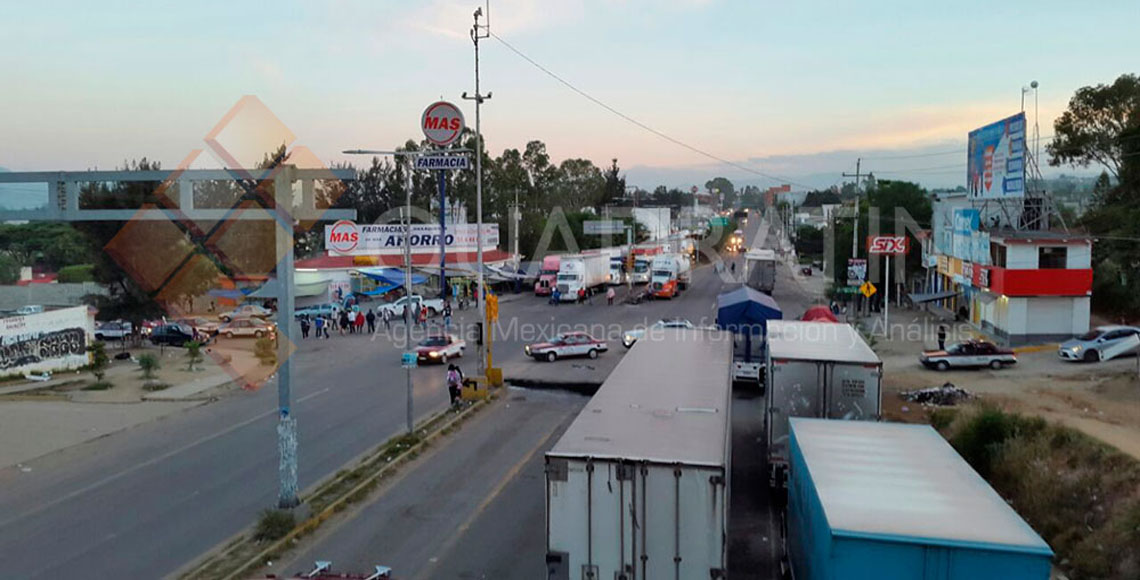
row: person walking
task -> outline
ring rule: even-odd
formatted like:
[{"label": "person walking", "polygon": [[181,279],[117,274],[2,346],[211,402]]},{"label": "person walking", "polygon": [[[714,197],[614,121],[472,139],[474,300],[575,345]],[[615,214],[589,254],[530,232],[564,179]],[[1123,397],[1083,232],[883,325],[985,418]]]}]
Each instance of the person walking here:
[{"label": "person walking", "polygon": [[428,313],[429,315],[426,305],[421,305],[420,310],[420,322],[422,327],[426,329],[427,325]]},{"label": "person walking", "polygon": [[613,305],[616,293],[613,287],[608,288],[606,293],[607,303],[608,307]]},{"label": "person walking", "polygon": [[315,334],[315,338],[317,339],[321,338],[324,326],[324,319],[322,315],[318,315],[314,322]]},{"label": "person walking", "polygon": [[450,302],[445,302],[443,308],[443,315],[444,325],[445,329],[450,329],[451,325],[452,315],[452,310]]},{"label": "person walking", "polygon": [[945,325],[940,325],[937,332],[938,348],[941,352],[945,350],[945,344],[947,336],[947,331]]},{"label": "person walking", "polygon": [[365,317],[367,322],[368,330],[368,334],[375,334],[376,326],[376,317],[371,308],[370,307]]},{"label": "person walking", "polygon": [[355,314],[354,324],[355,326],[355,332],[358,334],[364,334],[365,316],[364,312],[356,311]]},{"label": "person walking", "polygon": [[340,314],[339,321],[339,334],[343,336],[348,329],[349,325],[349,320],[347,312],[342,310]]},{"label": "person walking", "polygon": [[348,310],[347,314],[348,318],[348,330],[349,334],[355,334],[355,328],[356,312],[352,310]]},{"label": "person walking", "polygon": [[455,407],[459,404],[461,392],[462,376],[455,364],[449,364],[448,370],[446,376],[446,382],[451,406]]},{"label": "person walking", "polygon": [[561,299],[561,293],[556,287],[552,291],[551,296],[550,303],[556,306],[560,303]]},{"label": "person walking", "polygon": [[586,297],[586,293],[584,288],[579,288],[577,295],[577,300],[579,304],[583,303],[584,302]]},{"label": "person walking", "polygon": [[310,323],[308,315],[303,315],[300,321],[300,325],[302,333],[302,339],[306,339],[309,337],[310,327]]},{"label": "person walking", "polygon": [[386,330],[390,331],[391,329],[392,310],[386,308],[382,310],[382,317]]}]

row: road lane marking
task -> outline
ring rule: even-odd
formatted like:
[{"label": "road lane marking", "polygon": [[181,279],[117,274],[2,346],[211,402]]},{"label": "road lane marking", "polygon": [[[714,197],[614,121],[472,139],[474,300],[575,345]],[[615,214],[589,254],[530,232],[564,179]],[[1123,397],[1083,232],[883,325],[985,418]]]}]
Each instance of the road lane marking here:
[{"label": "road lane marking", "polygon": [[[5,527],[15,522],[37,514],[65,502],[90,492],[133,473],[156,464],[198,446],[243,428],[269,416],[277,414],[278,410],[274,409],[257,415],[223,430],[204,437],[193,442],[118,472],[40,505],[35,508],[5,520],[0,520],[0,528]],[[330,390],[326,388],[298,399],[298,403],[305,401]]]},{"label": "road lane marking", "polygon": [[[475,521],[515,478],[521,470],[533,457],[539,451],[543,448],[558,431],[561,422],[557,422],[551,431],[546,434],[520,461],[516,463],[481,502],[469,516],[441,546],[438,553],[445,556],[453,549],[454,545],[466,532]],[[431,574],[438,565],[440,556],[435,556],[427,568],[414,577],[418,580],[432,578]]]}]

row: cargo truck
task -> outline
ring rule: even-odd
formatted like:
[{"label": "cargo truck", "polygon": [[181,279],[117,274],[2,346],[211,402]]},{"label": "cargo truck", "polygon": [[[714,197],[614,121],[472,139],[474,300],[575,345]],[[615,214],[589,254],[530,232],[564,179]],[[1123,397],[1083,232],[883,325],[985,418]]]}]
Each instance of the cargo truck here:
[{"label": "cargo truck", "polygon": [[776,278],[777,258],[775,251],[768,249],[754,249],[748,251],[745,256],[745,285],[770,295],[773,292]]},{"label": "cargo truck", "polygon": [[634,284],[647,284],[650,280],[650,269],[653,257],[662,252],[662,248],[658,245],[653,245],[649,246],[636,246],[634,249],[635,258],[633,271],[629,274]]},{"label": "cargo truck", "polygon": [[851,325],[821,322],[771,320],[767,323],[766,366],[766,436],[770,486],[784,487],[788,461],[789,418],[804,417],[843,420],[874,421],[880,417],[882,362]]},{"label": "cargo truck", "polygon": [[980,477],[934,429],[925,425],[837,421],[797,418],[790,419],[790,478],[788,484],[787,528],[786,545],[793,579],[863,580],[867,578],[931,580],[1049,580],[1053,552],[1037,533]]},{"label": "cargo truck", "polygon": [[587,254],[565,255],[561,257],[557,278],[557,285],[561,301],[573,301],[578,300],[581,294],[590,294],[606,284],[609,274],[609,257],[599,253]]},{"label": "cargo truck", "polygon": [[731,392],[729,369],[732,353],[731,335],[721,331],[698,329],[665,329],[660,339],[640,341],[625,356],[545,458],[547,570],[549,580],[640,578],[716,579],[725,577],[730,464]]},{"label": "cargo truck", "polygon": [[679,254],[662,254],[654,257],[651,266],[650,292],[654,298],[672,298],[676,296],[683,290],[687,288],[691,277],[691,263],[686,256]]},{"label": "cargo truck", "polygon": [[535,295],[550,295],[555,287],[557,277],[560,267],[560,255],[548,255],[543,258],[540,270],[534,286]]}]

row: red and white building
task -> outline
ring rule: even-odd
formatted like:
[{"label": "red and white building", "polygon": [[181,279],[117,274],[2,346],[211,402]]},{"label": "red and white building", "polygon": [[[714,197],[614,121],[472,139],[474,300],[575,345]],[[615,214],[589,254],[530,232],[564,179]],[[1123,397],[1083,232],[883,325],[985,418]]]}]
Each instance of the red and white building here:
[{"label": "red and white building", "polygon": [[[941,219],[955,211],[972,211],[954,198],[936,203],[932,243],[924,243],[924,264],[928,269],[928,292],[924,298],[962,317],[973,326],[1006,345],[1019,345],[1066,340],[1089,329],[1093,274],[1091,265],[1092,239],[1086,235],[1067,232],[994,229],[969,228],[965,218]],[[985,223],[988,217],[983,215],[976,223]]]}]

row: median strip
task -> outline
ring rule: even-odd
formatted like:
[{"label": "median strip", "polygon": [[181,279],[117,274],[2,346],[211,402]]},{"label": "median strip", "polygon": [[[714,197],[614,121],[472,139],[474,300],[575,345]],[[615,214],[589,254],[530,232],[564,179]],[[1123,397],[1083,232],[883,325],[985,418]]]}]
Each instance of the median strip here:
[{"label": "median strip", "polygon": [[314,485],[309,492],[303,495],[301,510],[308,515],[280,538],[266,543],[256,539],[256,523],[223,544],[177,577],[189,580],[236,579],[245,577],[264,566],[269,561],[278,560],[304,537],[314,532],[331,517],[349,507],[352,503],[364,500],[379,484],[383,478],[393,475],[399,466],[416,458],[425,447],[438,437],[452,433],[462,422],[498,398],[494,394],[491,399],[478,401],[457,414],[445,411],[436,414],[423,421],[413,434],[393,437],[351,462],[355,467],[343,469]]}]

